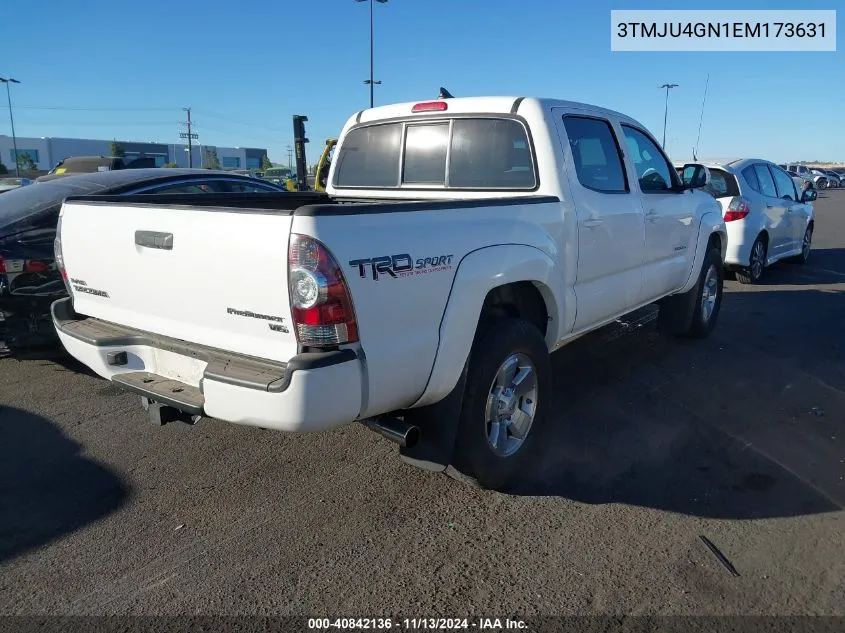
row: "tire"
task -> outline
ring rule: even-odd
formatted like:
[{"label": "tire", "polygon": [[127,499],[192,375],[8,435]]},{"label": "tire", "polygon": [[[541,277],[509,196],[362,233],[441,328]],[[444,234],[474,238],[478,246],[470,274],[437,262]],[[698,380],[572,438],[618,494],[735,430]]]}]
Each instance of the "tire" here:
[{"label": "tire", "polygon": [[802,251],[800,255],[790,258],[790,262],[801,265],[806,264],[810,255],[812,246],[813,228],[814,228],[812,224],[810,224],[805,231],[802,241]]},{"label": "tire", "polygon": [[658,318],[658,328],[662,333],[691,338],[706,338],[715,327],[721,308],[724,280],[724,269],[719,248],[711,247],[705,255],[697,282],[691,290],[683,294],[668,297],[660,303]]},{"label": "tire", "polygon": [[736,277],[739,282],[743,284],[755,284],[759,282],[764,270],[767,256],[767,241],[761,233],[756,239],[752,246],[750,258],[749,266],[736,271]]},{"label": "tire", "polygon": [[[548,431],[551,370],[550,356],[543,337],[535,326],[521,319],[508,318],[492,320],[480,330],[471,353],[456,445],[458,464],[471,474],[482,488],[504,491],[512,488],[527,476],[543,443],[543,437]],[[509,423],[502,435],[502,422],[491,422],[504,418],[503,414],[491,409],[495,406],[504,407],[511,415],[506,419],[512,421],[516,411],[533,412],[533,418],[523,418],[525,425],[522,441]],[[500,403],[494,395],[500,387],[507,385],[513,387],[521,373],[523,377],[513,396],[503,398]]]}]

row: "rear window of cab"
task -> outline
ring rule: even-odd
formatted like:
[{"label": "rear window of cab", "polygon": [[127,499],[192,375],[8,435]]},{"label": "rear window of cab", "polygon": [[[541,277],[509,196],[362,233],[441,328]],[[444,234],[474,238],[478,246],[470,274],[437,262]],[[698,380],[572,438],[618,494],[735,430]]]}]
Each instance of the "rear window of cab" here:
[{"label": "rear window of cab", "polygon": [[711,177],[710,181],[703,189],[717,199],[727,197],[739,196],[739,186],[736,177],[732,174],[724,170],[716,168],[709,168]]},{"label": "rear window of cab", "polygon": [[362,126],[350,130],[340,145],[332,184],[338,188],[426,188],[532,190],[538,185],[529,138],[525,127],[519,120],[499,118],[457,118],[449,120],[410,121]]}]

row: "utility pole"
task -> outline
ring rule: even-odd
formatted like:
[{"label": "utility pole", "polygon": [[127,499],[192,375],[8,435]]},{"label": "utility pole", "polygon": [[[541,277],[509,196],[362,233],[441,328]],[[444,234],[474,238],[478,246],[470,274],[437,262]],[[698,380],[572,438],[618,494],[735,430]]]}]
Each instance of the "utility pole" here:
[{"label": "utility pole", "polygon": [[16,177],[20,177],[20,171],[18,159],[18,154],[16,142],[16,137],[14,125],[12,106],[10,94],[10,83],[20,84],[22,82],[10,77],[6,78],[0,77],[0,82],[5,83],[7,91],[7,95],[11,128],[15,161]]},{"label": "utility pole", "polygon": [[668,115],[668,108],[669,90],[673,88],[678,87],[678,84],[674,84],[666,83],[659,87],[666,90],[665,109],[664,116],[663,137],[662,148],[665,149],[666,137],[666,131]]},{"label": "utility pole", "polygon": [[[369,34],[370,54],[370,79],[363,82],[369,85],[370,95],[370,108],[374,108],[374,85],[383,83],[379,81],[374,80],[374,63],[373,10],[373,4],[374,0],[355,0],[359,3],[369,1],[370,15],[370,30]],[[383,4],[387,3],[388,0],[376,0],[374,1]]]},{"label": "utility pole", "polygon": [[187,113],[187,133],[188,149],[189,167],[192,167],[192,137],[193,137],[191,128],[192,124],[191,119],[191,107],[187,107],[182,109]]},{"label": "utility pole", "polygon": [[287,144],[286,149],[288,156],[288,164],[289,170],[292,174],[292,161],[293,151],[291,146]]}]

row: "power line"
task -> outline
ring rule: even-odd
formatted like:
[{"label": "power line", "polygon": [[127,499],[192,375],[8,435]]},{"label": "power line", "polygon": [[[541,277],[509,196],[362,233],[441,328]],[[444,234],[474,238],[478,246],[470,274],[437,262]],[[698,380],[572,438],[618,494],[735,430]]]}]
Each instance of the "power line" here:
[{"label": "power line", "polygon": [[134,112],[137,111],[176,111],[180,108],[158,107],[144,107],[140,108],[114,107],[74,107],[56,106],[16,105],[16,109],[46,110],[63,111],[88,111],[97,112],[120,111]]},{"label": "power line", "polygon": [[697,156],[699,148],[699,144],[703,120],[704,110],[709,82],[709,73],[708,73],[705,86],[704,93],[701,110],[700,119],[697,138],[694,153],[694,160],[697,160]]},{"label": "power line", "polygon": [[231,123],[263,129],[287,133],[287,130],[274,126],[264,124],[240,121],[231,117],[210,111],[197,109],[196,112],[208,117],[216,118]]},{"label": "power line", "polygon": [[268,142],[268,136],[260,136],[252,134],[247,134],[236,131],[226,130],[212,126],[203,123],[201,127],[205,130],[211,131],[235,137],[251,139],[263,142]]},{"label": "power line", "polygon": [[120,126],[173,126],[174,120],[157,122],[147,121],[134,121],[125,124],[121,123],[96,121],[92,122],[68,121],[58,121],[53,119],[45,120],[36,120],[23,118],[18,121],[30,125],[58,125],[70,127],[101,126],[115,127]]},{"label": "power line", "polygon": [[[182,108],[154,107],[77,107],[29,105],[16,105],[14,109],[72,112],[175,112]],[[269,131],[287,134],[287,129],[271,125],[244,121],[212,111],[193,108],[193,112],[233,124]],[[105,123],[101,125],[113,125],[110,123]],[[149,125],[157,124],[150,121]],[[172,123],[164,122],[165,126]],[[138,124],[132,121],[133,125]]]}]

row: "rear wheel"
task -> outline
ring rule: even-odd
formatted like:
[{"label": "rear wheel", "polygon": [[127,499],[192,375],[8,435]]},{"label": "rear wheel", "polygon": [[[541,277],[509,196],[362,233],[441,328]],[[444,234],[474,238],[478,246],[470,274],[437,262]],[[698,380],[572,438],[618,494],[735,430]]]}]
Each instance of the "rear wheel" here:
[{"label": "rear wheel", "polygon": [[767,256],[767,246],[766,241],[763,235],[759,235],[752,246],[749,258],[749,266],[736,271],[736,277],[739,282],[745,284],[754,284],[758,282],[762,276],[763,270],[765,267]]},{"label": "rear wheel", "polygon": [[468,371],[457,444],[458,458],[484,488],[502,490],[511,488],[525,476],[542,444],[542,438],[548,427],[548,407],[551,367],[549,353],[542,335],[536,327],[524,320],[509,318],[493,320],[480,334],[474,345]]},{"label": "rear wheel", "polygon": [[801,254],[790,259],[791,262],[803,265],[808,261],[812,247],[813,227],[812,225],[808,225],[802,240]]}]

